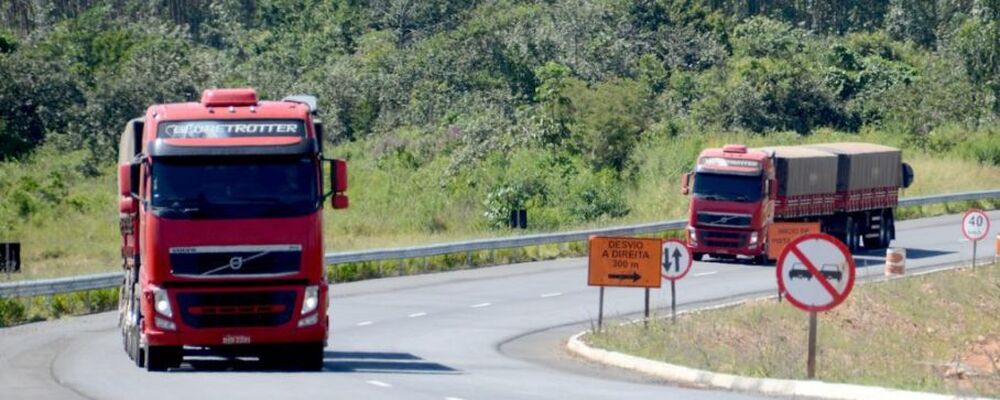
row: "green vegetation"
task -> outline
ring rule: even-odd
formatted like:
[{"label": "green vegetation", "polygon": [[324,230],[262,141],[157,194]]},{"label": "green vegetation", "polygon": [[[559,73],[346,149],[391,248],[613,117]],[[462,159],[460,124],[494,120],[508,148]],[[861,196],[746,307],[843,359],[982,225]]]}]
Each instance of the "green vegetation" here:
[{"label": "green vegetation", "polygon": [[57,318],[69,315],[78,315],[117,309],[118,303],[118,288],[60,294],[49,297],[44,296],[29,298],[0,298],[0,328],[28,322]]},{"label": "green vegetation", "polygon": [[[701,148],[733,141],[757,145],[856,140],[898,145],[917,170],[917,182],[905,196],[990,188],[1000,179],[1000,48],[996,36],[1000,5],[993,0],[923,2],[672,0],[441,1],[265,0],[87,0],[83,1],[16,0],[0,3],[0,238],[24,242],[25,279],[112,270],[118,267],[113,159],[122,125],[153,103],[196,99],[205,87],[254,86],[265,99],[303,92],[318,95],[330,136],[327,154],[350,160],[351,209],[326,215],[327,250],[383,247],[512,234],[503,224],[512,209],[527,209],[531,230],[542,231],[678,218],[686,207],[677,182]],[[372,274],[361,264],[331,272],[346,279]],[[936,208],[903,211],[909,216],[946,211]],[[450,262],[431,260],[431,269]]]},{"label": "green vegetation", "polygon": [[[858,286],[844,303],[832,311],[820,314],[818,322],[817,375],[820,380],[974,396],[994,397],[1000,395],[1000,320],[993,318],[1000,310],[1000,267],[995,266],[969,268]],[[651,324],[649,330],[637,325],[614,326],[601,333],[589,336],[585,339],[598,347],[705,370],[756,377],[804,379],[808,329],[808,315],[786,303],[778,303],[771,298],[724,309],[683,315],[672,325],[668,319]]]}]

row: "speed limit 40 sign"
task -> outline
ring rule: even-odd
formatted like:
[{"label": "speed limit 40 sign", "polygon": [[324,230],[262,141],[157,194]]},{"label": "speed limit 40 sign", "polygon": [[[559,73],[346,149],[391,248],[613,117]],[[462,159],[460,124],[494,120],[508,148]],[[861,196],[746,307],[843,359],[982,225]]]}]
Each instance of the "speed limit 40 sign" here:
[{"label": "speed limit 40 sign", "polygon": [[962,233],[969,241],[978,241],[984,239],[988,234],[990,230],[990,219],[984,211],[976,209],[971,210],[967,211],[962,220]]}]

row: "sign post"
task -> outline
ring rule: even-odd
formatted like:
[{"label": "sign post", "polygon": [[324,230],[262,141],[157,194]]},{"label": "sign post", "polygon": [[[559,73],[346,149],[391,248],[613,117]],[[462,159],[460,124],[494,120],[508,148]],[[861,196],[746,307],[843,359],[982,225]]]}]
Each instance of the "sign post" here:
[{"label": "sign post", "polygon": [[991,223],[988,216],[984,211],[977,209],[971,209],[963,216],[962,225],[962,232],[965,237],[972,242],[973,247],[972,256],[972,267],[975,268],[976,262],[977,242],[985,238],[990,231]]},{"label": "sign post", "polygon": [[20,243],[15,242],[11,243],[0,243],[0,270],[4,271],[7,275],[8,281],[11,273],[20,272],[21,267],[20,258]]},{"label": "sign post", "polygon": [[807,374],[810,379],[815,378],[816,348],[817,312],[827,311],[841,304],[848,296],[854,285],[856,265],[850,252],[843,243],[829,235],[820,233],[802,235],[788,243],[778,259],[776,270],[779,289],[792,305],[809,313],[809,343],[807,363]]},{"label": "sign post", "polygon": [[645,288],[645,315],[648,322],[649,312],[649,288],[658,288],[662,285],[659,274],[661,255],[661,239],[593,236],[589,238],[588,277],[588,286],[600,286],[600,293],[598,323],[598,330],[603,326],[603,318],[604,288],[608,286],[621,287],[638,287]]},{"label": "sign post", "polygon": [[663,242],[662,246],[662,277],[670,281],[671,291],[671,302],[672,322],[676,323],[676,281],[687,275],[693,264],[693,257],[689,248],[684,242],[673,239],[668,239]]}]

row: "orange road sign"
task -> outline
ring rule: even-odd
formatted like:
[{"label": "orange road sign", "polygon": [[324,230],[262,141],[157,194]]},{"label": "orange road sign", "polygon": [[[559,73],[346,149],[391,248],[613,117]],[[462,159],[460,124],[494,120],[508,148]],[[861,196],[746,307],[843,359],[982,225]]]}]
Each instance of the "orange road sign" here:
[{"label": "orange road sign", "polygon": [[659,288],[662,281],[660,271],[661,265],[662,239],[655,239],[624,237],[611,237],[593,236],[589,238],[588,286],[609,286],[632,287]]},{"label": "orange road sign", "polygon": [[778,259],[785,246],[794,239],[805,234],[816,233],[821,233],[820,222],[804,223],[776,222],[769,225],[767,240],[768,246],[767,248],[768,258],[774,260]]}]

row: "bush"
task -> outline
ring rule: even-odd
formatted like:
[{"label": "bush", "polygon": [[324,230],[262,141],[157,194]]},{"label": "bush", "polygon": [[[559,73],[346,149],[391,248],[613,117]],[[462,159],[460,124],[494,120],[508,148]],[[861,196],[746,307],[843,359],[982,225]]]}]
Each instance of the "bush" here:
[{"label": "bush", "polygon": [[25,320],[26,318],[25,308],[23,304],[16,299],[4,298],[0,298],[0,328],[17,324]]}]

